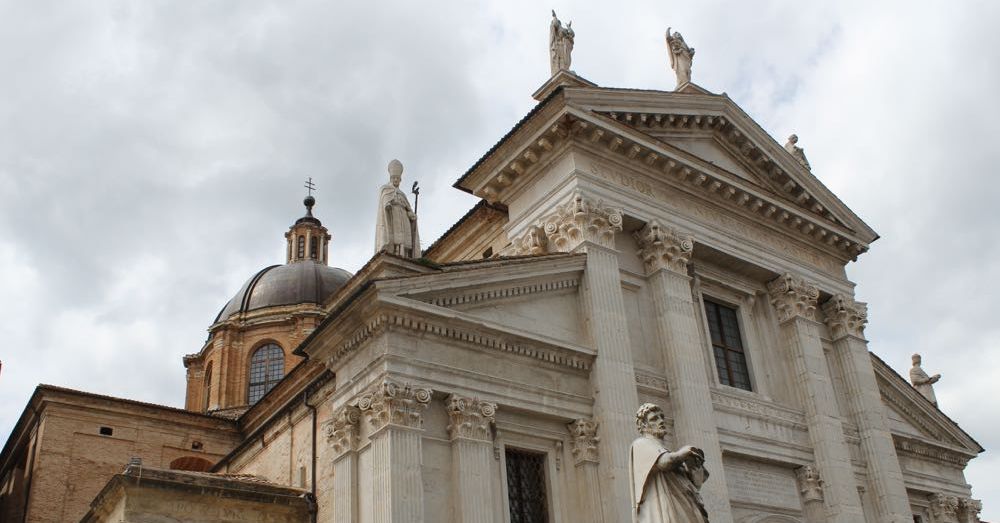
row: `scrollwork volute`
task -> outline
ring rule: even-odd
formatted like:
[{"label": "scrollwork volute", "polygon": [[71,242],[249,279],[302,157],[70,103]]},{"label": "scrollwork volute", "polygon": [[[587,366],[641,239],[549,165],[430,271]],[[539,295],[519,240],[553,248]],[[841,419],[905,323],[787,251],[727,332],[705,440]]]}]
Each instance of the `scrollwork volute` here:
[{"label": "scrollwork volute", "polygon": [[358,403],[359,409],[364,412],[374,432],[390,425],[411,428],[422,428],[423,418],[422,414],[430,403],[432,391],[427,388],[414,387],[409,384],[402,385],[390,380],[384,380],[374,390],[362,396]]},{"label": "scrollwork volute", "polygon": [[797,482],[801,497],[804,502],[811,502],[815,501],[822,502],[824,498],[823,491],[823,483],[818,471],[813,465],[805,465],[795,470]]},{"label": "scrollwork volute", "polygon": [[548,251],[548,240],[544,228],[538,225],[529,227],[523,235],[512,242],[512,255],[535,255],[546,254]]},{"label": "scrollwork volute", "polygon": [[647,272],[651,273],[661,269],[665,269],[682,274],[687,274],[687,266],[693,252],[693,239],[691,235],[681,233],[669,227],[661,225],[654,220],[649,222],[641,229],[633,234],[640,248],[638,255],[644,262]]},{"label": "scrollwork volute", "polygon": [[359,441],[359,427],[361,416],[361,412],[359,408],[351,405],[347,405],[335,411],[332,420],[326,425],[326,433],[328,441],[332,447],[337,458],[347,452],[357,450]]},{"label": "scrollwork volute", "polygon": [[599,423],[593,419],[587,418],[580,418],[566,425],[571,435],[571,452],[577,466],[588,462],[595,463],[599,463],[599,446],[600,438],[597,433],[599,427]]},{"label": "scrollwork volute", "polygon": [[819,291],[815,285],[789,273],[785,273],[767,284],[770,299],[778,314],[779,323],[797,317],[801,317],[815,321],[815,313]]},{"label": "scrollwork volute", "polygon": [[930,507],[936,522],[947,523],[959,523],[959,497],[935,493],[930,496]]},{"label": "scrollwork volute", "polygon": [[452,440],[459,439],[469,439],[483,441],[492,441],[491,427],[495,422],[497,404],[489,402],[482,401],[477,398],[471,398],[452,394],[446,400],[445,404],[449,419],[448,432]]},{"label": "scrollwork volute", "polygon": [[568,252],[585,242],[590,242],[610,249],[614,249],[614,235],[622,230],[622,215],[621,210],[606,206],[600,201],[595,202],[577,192],[571,201],[557,208],[556,212],[543,220],[545,234],[548,240],[549,251]]},{"label": "scrollwork volute", "polygon": [[867,304],[854,301],[851,297],[841,294],[837,294],[824,303],[822,307],[827,325],[833,338],[838,339],[847,335],[863,338],[865,325],[867,321]]}]

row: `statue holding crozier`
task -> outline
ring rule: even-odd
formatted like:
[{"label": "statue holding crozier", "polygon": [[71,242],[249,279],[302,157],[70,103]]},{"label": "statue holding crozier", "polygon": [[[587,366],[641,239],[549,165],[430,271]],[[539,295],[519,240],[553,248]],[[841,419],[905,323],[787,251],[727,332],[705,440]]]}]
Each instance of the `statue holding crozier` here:
[{"label": "statue holding crozier", "polygon": [[648,403],[641,405],[636,413],[636,422],[640,436],[631,445],[629,466],[633,509],[633,522],[640,523],[707,523],[708,518],[700,493],[701,486],[708,477],[708,472],[704,467],[704,454],[702,450],[689,445],[674,451],[668,449],[663,439],[666,434],[666,423],[662,409],[655,404]]}]

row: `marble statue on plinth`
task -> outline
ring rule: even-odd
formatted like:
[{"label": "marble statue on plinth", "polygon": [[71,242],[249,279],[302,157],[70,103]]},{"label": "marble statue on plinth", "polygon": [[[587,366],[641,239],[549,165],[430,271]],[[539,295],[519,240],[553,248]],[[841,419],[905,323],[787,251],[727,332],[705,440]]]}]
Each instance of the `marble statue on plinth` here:
[{"label": "marble statue on plinth", "polygon": [[402,178],[403,166],[398,160],[392,160],[388,166],[391,182],[381,187],[377,211],[375,252],[384,251],[401,256],[417,258],[421,256],[417,224],[417,216],[411,207],[406,195],[399,187]]},{"label": "marble statue on plinth", "polygon": [[797,146],[798,138],[796,134],[789,135],[789,137],[787,142],[784,147],[797,161],[807,169],[811,170],[811,167],[804,153],[804,149]]},{"label": "marble statue on plinth", "polygon": [[572,28],[572,21],[567,26],[563,26],[553,9],[552,14],[552,21],[550,25],[550,59],[551,73],[553,76],[561,70],[569,70],[571,63],[571,55],[574,43],[574,38],[575,34]]},{"label": "marble statue on plinth", "polygon": [[670,60],[670,64],[675,73],[677,81],[676,88],[679,88],[685,84],[691,82],[691,71],[695,49],[688,46],[679,32],[672,33],[669,27],[666,33],[666,44],[668,49]]},{"label": "marble statue on plinth", "polygon": [[911,359],[913,366],[910,370],[910,381],[914,388],[929,401],[936,406],[938,405],[932,385],[940,380],[941,375],[937,374],[930,376],[921,368],[921,354],[913,354]]},{"label": "marble statue on plinth", "polygon": [[629,463],[633,509],[633,522],[640,523],[707,523],[708,518],[700,493],[700,487],[709,475],[704,466],[704,452],[689,445],[672,452],[667,448],[663,439],[666,433],[666,423],[662,409],[655,404],[647,403],[640,406],[636,414],[636,421],[640,436],[631,445]]}]

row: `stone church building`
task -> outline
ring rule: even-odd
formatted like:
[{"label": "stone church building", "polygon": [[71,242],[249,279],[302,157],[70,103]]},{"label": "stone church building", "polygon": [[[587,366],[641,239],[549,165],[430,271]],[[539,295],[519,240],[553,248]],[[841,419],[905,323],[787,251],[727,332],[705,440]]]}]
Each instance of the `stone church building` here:
[{"label": "stone church building", "polygon": [[380,250],[353,275],[328,258],[329,231],[313,213],[314,199],[286,234],[286,261],[253,274],[210,324],[208,341],[182,360],[188,376],[184,410],[45,385],[38,386],[0,454],[0,520],[7,522],[629,522],[634,509],[629,491],[628,448],[636,434],[635,411],[644,401],[661,405],[668,416],[669,444],[700,446],[711,474],[701,491],[712,523],[815,522],[978,523],[979,507],[962,472],[982,446],[873,353],[865,340],[866,304],[856,301],[844,267],[867,251],[878,235],[813,175],[799,147],[779,144],[730,99],[685,81],[673,91],[600,87],[570,71],[567,49],[552,77],[533,96],[539,103],[453,184],[481,200],[440,238],[412,257]]}]

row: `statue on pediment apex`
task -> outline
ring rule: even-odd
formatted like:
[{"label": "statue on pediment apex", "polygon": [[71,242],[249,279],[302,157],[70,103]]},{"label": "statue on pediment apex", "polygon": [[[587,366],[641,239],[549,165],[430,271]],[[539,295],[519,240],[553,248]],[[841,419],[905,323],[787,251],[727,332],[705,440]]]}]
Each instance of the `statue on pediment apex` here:
[{"label": "statue on pediment apex", "polygon": [[932,385],[940,381],[941,375],[937,374],[930,376],[922,369],[921,364],[922,359],[920,354],[913,354],[911,359],[913,366],[910,370],[910,380],[913,387],[930,402],[936,406],[938,405]]},{"label": "statue on pediment apex", "polygon": [[569,71],[571,63],[571,54],[573,49],[575,33],[572,29],[572,21],[564,27],[558,18],[554,10],[552,10],[552,20],[550,26],[550,59],[551,73],[554,77],[560,70],[565,70]]},{"label": "statue on pediment apex", "polygon": [[796,145],[798,141],[798,138],[796,134],[789,135],[789,137],[787,142],[784,147],[799,163],[807,169],[811,171],[811,167],[804,153],[804,149]]},{"label": "statue on pediment apex", "polygon": [[631,445],[629,463],[633,509],[633,521],[637,523],[708,523],[708,517],[700,493],[700,488],[709,475],[704,466],[704,454],[702,450],[688,445],[674,451],[668,449],[663,439],[667,432],[664,413],[658,405],[647,403],[639,407],[636,413],[636,421],[640,436]]},{"label": "statue on pediment apex", "polygon": [[389,165],[390,183],[383,185],[380,189],[377,212],[375,252],[384,251],[400,256],[410,258],[419,258],[421,254],[417,225],[417,216],[410,204],[406,195],[399,187],[402,178],[403,166],[398,160],[392,160]]},{"label": "statue on pediment apex", "polygon": [[676,87],[679,88],[685,84],[691,82],[691,71],[695,49],[687,45],[682,35],[678,32],[671,33],[669,26],[666,32],[666,44],[668,49],[670,60],[670,64],[675,73],[677,82]]}]

